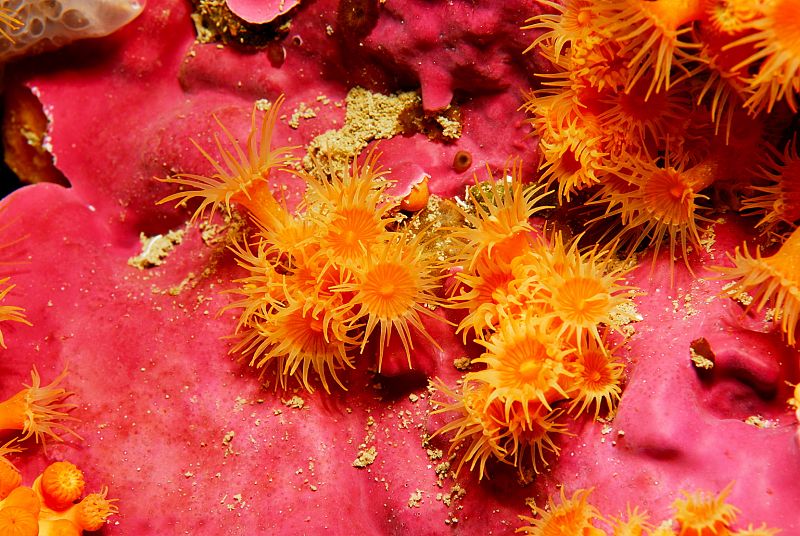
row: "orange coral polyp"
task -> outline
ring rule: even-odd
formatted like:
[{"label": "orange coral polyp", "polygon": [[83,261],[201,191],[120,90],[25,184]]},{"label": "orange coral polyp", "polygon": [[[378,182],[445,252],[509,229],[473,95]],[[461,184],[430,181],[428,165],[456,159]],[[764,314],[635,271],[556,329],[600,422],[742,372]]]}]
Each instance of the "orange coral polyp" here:
[{"label": "orange coral polyp", "polygon": [[604,345],[591,338],[585,345],[585,350],[576,353],[574,361],[570,361],[570,368],[574,375],[571,386],[575,391],[568,411],[573,412],[577,408],[576,415],[580,415],[594,405],[594,416],[595,420],[599,417],[599,413],[604,403],[609,412],[613,411],[621,395],[621,382],[625,364],[614,360],[613,354]]},{"label": "orange coral polyp", "polygon": [[786,147],[782,153],[770,145],[767,145],[758,168],[758,175],[768,180],[771,184],[764,186],[751,186],[752,190],[762,194],[744,198],[742,204],[742,212],[762,214],[762,219],[755,225],[765,232],[770,231],[783,222],[793,226],[800,220],[800,158],[797,152],[796,137]]},{"label": "orange coral polyp", "polygon": [[109,516],[119,513],[119,509],[115,502],[119,499],[107,499],[108,488],[104,486],[99,493],[92,493],[87,495],[76,505],[72,509],[68,516],[69,519],[83,530],[88,531],[96,531],[101,529],[106,523]]},{"label": "orange coral polyp", "polygon": [[733,487],[733,483],[729,483],[717,496],[699,491],[692,493],[682,491],[683,498],[674,501],[672,507],[675,513],[674,517],[681,527],[680,536],[714,536],[727,533],[736,519],[739,509],[725,502]]},{"label": "orange coral polyp", "polygon": [[477,195],[471,195],[470,199],[475,213],[464,212],[464,216],[468,226],[454,231],[454,237],[465,245],[465,255],[469,260],[467,269],[472,270],[480,258],[494,260],[493,251],[498,246],[502,261],[510,262],[508,248],[501,246],[509,240],[517,245],[533,228],[528,220],[536,213],[550,207],[537,204],[550,192],[540,193],[542,186],[525,189],[522,180],[522,162],[516,161],[510,168],[503,171],[503,178],[495,181],[487,165],[487,171],[491,180],[476,184]]},{"label": "orange coral polyp", "polygon": [[549,130],[540,136],[539,147],[541,158],[539,166],[541,179],[548,189],[553,183],[558,182],[557,194],[560,201],[570,201],[571,196],[577,192],[600,182],[604,174],[611,172],[616,168],[611,161],[609,153],[606,148],[608,137],[589,124],[580,125],[580,121],[574,121],[559,130]]},{"label": "orange coral polyp", "polygon": [[502,405],[499,401],[487,402],[493,388],[485,383],[469,380],[464,382],[459,392],[455,392],[440,381],[433,383],[434,387],[452,401],[434,400],[439,407],[431,413],[435,414],[444,413],[456,413],[457,416],[435,432],[432,437],[455,431],[454,437],[450,439],[451,444],[450,453],[459,448],[463,451],[455,473],[459,474],[465,463],[469,463],[469,471],[474,471],[477,465],[480,480],[486,475],[486,464],[492,458],[505,461],[508,454],[500,444],[507,433],[507,428]]},{"label": "orange coral polyp", "polygon": [[309,189],[303,204],[314,209],[306,211],[306,216],[321,230],[318,239],[320,247],[333,263],[350,266],[367,256],[376,244],[389,239],[391,235],[386,228],[391,219],[388,212],[398,203],[383,201],[385,190],[391,183],[385,178],[386,173],[377,162],[380,153],[372,150],[361,165],[356,160],[349,170],[342,175],[318,177],[307,174],[303,175]]},{"label": "orange coral polyp", "polygon": [[[529,462],[535,473],[540,474],[539,462],[543,463],[546,468],[549,464],[547,458],[549,453],[559,456],[560,448],[554,443],[554,434],[568,434],[567,425],[558,421],[564,411],[558,409],[548,412],[540,406],[534,411],[524,411],[519,404],[515,404],[509,414],[507,423],[508,431],[502,445],[522,477]],[[531,417],[526,417],[526,413]]]},{"label": "orange coral polyp", "polygon": [[800,91],[800,29],[796,23],[800,16],[800,5],[794,0],[777,0],[763,3],[763,12],[745,24],[745,28],[753,32],[727,45],[724,50],[742,46],[753,46],[755,51],[732,68],[735,72],[757,65],[757,72],[748,81],[749,94],[745,104],[754,114],[766,110],[769,114],[777,102],[784,100],[793,111],[798,112],[797,95]]},{"label": "orange coral polyp", "polygon": [[751,293],[753,298],[750,307],[755,307],[755,311],[761,311],[768,302],[773,301],[775,310],[774,322],[779,325],[790,346],[795,346],[797,339],[796,333],[800,314],[800,273],[798,262],[800,258],[800,229],[796,229],[773,256],[762,257],[760,248],[756,249],[755,257],[751,256],[745,243],[741,250],[737,247],[733,256],[729,256],[734,264],[734,267],[714,267],[713,269],[721,273],[720,279],[736,279],[734,284],[725,289],[725,294],[734,297],[744,292]]},{"label": "orange coral polyp", "polygon": [[457,289],[459,293],[451,297],[451,307],[455,309],[468,309],[468,313],[458,325],[456,333],[462,332],[465,345],[470,331],[478,338],[484,339],[486,331],[496,329],[502,315],[507,314],[512,316],[522,314],[534,293],[535,281],[530,277],[531,271],[524,254],[513,259],[511,264],[480,261],[476,265],[474,273],[462,272],[455,275],[459,285]]},{"label": "orange coral polyp", "polygon": [[598,328],[602,324],[615,326],[610,315],[615,308],[631,298],[633,291],[632,287],[619,284],[629,269],[620,264],[612,268],[610,250],[600,250],[596,245],[582,254],[578,248],[578,238],[569,245],[565,245],[561,233],[556,233],[548,245],[541,240],[535,250],[533,270],[534,276],[540,283],[538,292],[532,300],[540,303],[543,309],[542,316],[551,322],[551,328],[557,331],[559,337],[580,350],[584,344],[584,334],[588,333],[599,345],[604,344]]},{"label": "orange coral polyp", "polygon": [[34,366],[31,372],[31,384],[8,399],[0,403],[0,430],[20,430],[22,434],[19,439],[24,440],[34,436],[36,442],[45,443],[46,437],[58,441],[64,441],[58,433],[67,433],[81,439],[73,430],[62,422],[66,420],[76,420],[67,413],[76,406],[65,402],[73,393],[58,386],[68,373],[66,369],[47,386],[42,386],[38,372]]},{"label": "orange coral polyp", "polygon": [[627,515],[626,519],[613,517],[608,520],[613,532],[613,536],[642,536],[647,535],[652,536],[652,532],[654,528],[652,524],[648,522],[649,516],[644,512],[639,511],[638,506],[631,509],[630,505],[627,506]]},{"label": "orange coral polyp", "polygon": [[553,409],[551,405],[554,401],[569,398],[562,385],[571,374],[566,368],[564,360],[569,351],[562,348],[556,335],[548,329],[545,323],[533,315],[528,315],[522,318],[508,318],[501,320],[498,330],[487,340],[477,340],[487,350],[474,362],[486,364],[486,369],[470,374],[473,379],[490,384],[494,388],[486,402],[490,403],[497,399],[503,401],[507,416],[515,403],[520,404],[527,419],[531,419],[530,402],[538,402],[549,411]]},{"label": "orange coral polyp", "polygon": [[285,388],[287,378],[300,372],[300,380],[304,388],[310,392],[315,391],[309,382],[309,371],[313,369],[318,376],[326,392],[330,392],[327,377],[328,372],[341,388],[346,389],[337,374],[337,370],[347,367],[354,368],[349,354],[360,342],[350,334],[352,326],[347,319],[334,312],[315,310],[308,304],[295,298],[289,298],[286,305],[280,305],[261,323],[257,325],[258,335],[257,344],[261,351],[254,354],[251,364],[259,369],[272,360],[276,360],[280,383]]},{"label": "orange coral polyp", "polygon": [[237,331],[251,323],[254,317],[267,315],[276,304],[280,303],[284,296],[282,281],[282,275],[278,273],[269,258],[263,243],[259,244],[255,254],[248,245],[234,241],[229,248],[236,256],[236,263],[249,272],[248,276],[233,281],[241,286],[226,292],[242,297],[226,305],[221,311],[242,308],[237,326]]},{"label": "orange coral polyp", "polygon": [[[648,237],[654,250],[653,259],[654,264],[663,244],[667,238],[671,262],[678,248],[688,268],[688,245],[701,249],[700,225],[712,222],[699,213],[706,209],[697,202],[708,197],[696,190],[697,176],[706,176],[701,173],[694,173],[692,168],[686,169],[680,164],[663,168],[654,162],[637,159],[631,161],[620,176],[635,188],[623,192],[610,190],[606,199],[592,202],[596,204],[609,203],[605,216],[619,215],[624,228],[620,234],[622,240],[627,242],[627,252],[635,251]],[[604,219],[596,218],[592,224]]]},{"label": "orange coral polyp", "polygon": [[685,64],[695,59],[693,54],[700,46],[690,41],[683,41],[679,38],[687,35],[692,28],[687,24],[703,16],[702,0],[615,0],[598,2],[598,25],[611,34],[611,39],[622,43],[621,56],[627,59],[627,64],[630,70],[625,90],[629,91],[647,75],[651,76],[647,94],[657,93],[662,90],[669,90],[672,84],[672,71],[676,68],[688,73]]},{"label": "orange coral polyp", "polygon": [[604,536],[605,532],[595,526],[595,522],[604,522],[603,518],[595,506],[588,503],[588,498],[593,490],[577,490],[570,499],[566,498],[565,491],[562,486],[560,504],[556,505],[551,495],[548,500],[547,508],[533,507],[535,517],[521,516],[519,517],[530,525],[521,527],[515,531],[536,535],[559,536]]},{"label": "orange coral polyp", "polygon": [[272,136],[284,98],[280,96],[257,124],[256,116],[257,106],[253,107],[250,128],[244,148],[218,118],[214,118],[231,148],[227,148],[216,133],[214,139],[219,159],[214,157],[193,140],[193,144],[216,171],[211,177],[196,174],[182,173],[161,181],[179,185],[188,189],[170,195],[160,200],[158,204],[178,201],[176,206],[193,199],[200,199],[200,204],[193,214],[191,221],[198,219],[210,208],[209,221],[218,209],[223,208],[230,214],[232,202],[237,202],[256,211],[255,215],[265,219],[264,225],[270,224],[270,211],[282,208],[270,193],[268,181],[276,170],[288,170],[288,165],[296,159],[289,154],[294,148],[288,147],[271,148]]},{"label": "orange coral polyp", "polygon": [[527,20],[523,30],[543,31],[528,47],[524,52],[526,53],[545,43],[554,49],[554,61],[558,62],[562,54],[576,48],[590,47],[599,39],[598,28],[593,25],[593,14],[591,10],[591,2],[587,0],[574,0],[563,4],[546,0],[539,0],[539,3],[547,6],[557,11],[556,15],[551,13],[538,15]]},{"label": "orange coral polyp", "polygon": [[367,255],[374,246],[387,235],[384,222],[376,213],[374,208],[360,207],[340,209],[331,220],[327,227],[327,231],[320,237],[320,244],[333,261],[347,265],[355,262]]},{"label": "orange coral polyp", "polygon": [[444,300],[435,294],[439,287],[439,282],[445,275],[433,254],[420,243],[421,235],[412,240],[403,235],[398,235],[391,240],[378,245],[373,254],[365,258],[362,265],[353,268],[353,279],[331,288],[337,292],[351,293],[353,299],[340,307],[356,312],[350,321],[351,325],[364,321],[362,348],[362,353],[374,329],[379,328],[378,368],[380,372],[384,350],[389,343],[393,332],[399,336],[411,367],[410,353],[413,347],[411,327],[435,346],[440,347],[426,330],[421,319],[421,315],[441,320],[429,307],[444,305]]}]

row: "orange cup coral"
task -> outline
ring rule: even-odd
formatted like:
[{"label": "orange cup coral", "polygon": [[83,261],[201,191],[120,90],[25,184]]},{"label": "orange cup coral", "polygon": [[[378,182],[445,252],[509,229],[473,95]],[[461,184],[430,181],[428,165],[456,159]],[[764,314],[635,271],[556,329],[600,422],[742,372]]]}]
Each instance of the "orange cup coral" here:
[{"label": "orange cup coral", "polygon": [[775,311],[773,317],[775,323],[779,325],[790,346],[795,346],[797,339],[797,326],[800,319],[800,274],[797,261],[800,257],[800,230],[795,230],[774,255],[763,258],[758,247],[754,257],[750,254],[745,243],[741,250],[737,247],[731,259],[735,265],[731,267],[713,267],[716,271],[721,273],[720,279],[732,279],[736,281],[724,290],[726,295],[736,297],[744,293],[752,293],[752,303],[747,307],[755,307],[755,311],[761,311],[768,302],[772,301]]},{"label": "orange cup coral", "polygon": [[75,419],[69,416],[69,411],[76,405],[65,402],[73,393],[58,386],[69,373],[66,369],[49,384],[45,386],[41,386],[41,379],[35,366],[31,372],[31,383],[11,397],[0,403],[0,430],[15,430],[21,432],[20,440],[34,437],[37,442],[45,443],[46,438],[63,441],[61,434],[66,433],[79,437],[62,421]]}]

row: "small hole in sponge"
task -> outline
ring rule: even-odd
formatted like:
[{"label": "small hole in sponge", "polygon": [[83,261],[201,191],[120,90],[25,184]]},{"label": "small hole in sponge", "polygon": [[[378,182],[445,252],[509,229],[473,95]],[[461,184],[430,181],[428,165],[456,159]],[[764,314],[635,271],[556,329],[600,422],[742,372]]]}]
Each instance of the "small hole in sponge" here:
[{"label": "small hole in sponge", "polygon": [[470,152],[461,150],[456,153],[453,160],[453,167],[456,172],[461,173],[467,170],[471,167],[472,163],[472,156]]}]

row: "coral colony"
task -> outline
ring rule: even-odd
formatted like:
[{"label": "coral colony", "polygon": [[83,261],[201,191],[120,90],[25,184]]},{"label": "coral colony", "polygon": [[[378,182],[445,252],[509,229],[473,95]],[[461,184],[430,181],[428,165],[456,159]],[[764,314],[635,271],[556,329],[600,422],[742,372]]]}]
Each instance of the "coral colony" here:
[{"label": "coral colony", "polygon": [[[422,134],[445,147],[469,128],[452,102],[458,79],[437,71],[452,86],[429,84],[436,61],[420,59],[421,93],[384,95],[350,84],[345,125],[328,137],[286,136],[284,122],[300,133],[313,108],[291,110],[291,89],[272,82],[245,117],[221,108],[179,141],[184,150],[157,149],[162,173],[153,173],[135,188],[157,193],[146,210],[190,220],[181,234],[200,228],[226,270],[214,276],[224,304],[205,313],[252,384],[265,386],[260,396],[302,409],[305,395],[322,404],[350,404],[364,388],[361,377],[387,383],[421,372],[428,382],[423,444],[434,459],[448,460],[441,474],[479,488],[497,479],[519,488],[547,478],[562,456],[563,444],[582,427],[612,423],[626,387],[627,349],[640,292],[630,278],[644,256],[652,273],[659,262],[669,263],[668,292],[682,270],[699,282],[698,259],[724,206],[753,219],[758,243],[743,243],[701,276],[726,282],[720,295],[742,302],[742,315],[768,311],[782,344],[795,349],[800,311],[800,234],[800,167],[794,125],[800,81],[800,4],[792,0],[541,0],[518,10],[496,8],[498,16],[525,15],[508,23],[530,44],[517,50],[519,61],[534,61],[538,74],[513,98],[538,153],[507,154],[503,167],[483,162],[479,146],[454,152],[451,169],[467,190],[454,199],[444,194],[435,174],[385,164],[397,155],[392,138]],[[32,365],[29,384],[0,403],[0,429],[8,439],[0,448],[0,536],[82,534],[102,527],[133,509],[123,477],[114,479],[122,500],[107,499],[108,486],[86,495],[84,472],[68,460],[90,431],[83,411],[93,406],[66,367],[47,384]],[[728,500],[737,483],[723,483],[718,489],[662,488],[660,503],[627,504],[626,510],[603,511],[592,503],[598,492],[561,481],[560,492],[530,504],[532,512],[506,521],[505,529],[534,535],[775,535],[769,519],[741,519],[741,506]],[[129,23],[122,35],[142,41],[151,8],[135,2],[44,2],[0,1],[0,58],[27,57],[76,39],[106,35]],[[287,51],[279,46],[304,2],[272,8],[240,2],[199,2],[193,15],[201,40],[225,42],[236,56],[264,49],[279,68]],[[0,281],[0,341],[7,356],[15,352],[15,341],[44,322],[45,306],[28,306],[16,277],[32,259],[10,255],[33,238],[4,239],[5,272]],[[6,160],[23,178],[60,164],[41,160],[52,149],[45,132],[35,130],[37,99],[22,97],[7,108],[8,125],[28,128],[26,141],[18,145],[6,131]],[[364,39],[393,2],[338,2],[335,33],[348,23]],[[143,255],[130,262],[140,269],[159,268],[182,239],[146,240]],[[224,44],[198,44],[184,60],[181,85],[208,84],[214,69],[199,75],[188,67],[193,58]],[[3,235],[16,236],[12,196],[3,206]],[[444,373],[423,360],[430,355],[446,356],[459,370]],[[373,464],[377,452],[366,439],[355,468]],[[396,122],[381,132],[374,108],[391,109]],[[165,125],[159,135],[166,147],[184,132]],[[797,387],[785,407],[784,423],[799,406]],[[374,111],[357,118],[357,100],[365,95]],[[16,464],[41,472],[32,481]],[[335,141],[349,128],[349,148]],[[523,164],[539,158],[537,170]],[[41,131],[51,119],[46,109]]]}]

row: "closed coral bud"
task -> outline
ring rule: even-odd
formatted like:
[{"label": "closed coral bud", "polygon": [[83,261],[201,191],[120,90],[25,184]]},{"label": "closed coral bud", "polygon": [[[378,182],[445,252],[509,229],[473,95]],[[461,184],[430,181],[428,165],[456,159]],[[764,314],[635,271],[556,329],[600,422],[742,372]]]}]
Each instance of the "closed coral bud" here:
[{"label": "closed coral bud", "polygon": [[24,509],[34,515],[38,516],[41,509],[41,502],[34,489],[24,486],[19,486],[12,491],[2,502],[2,507],[16,507]]},{"label": "closed coral bud", "polygon": [[20,472],[9,462],[2,460],[0,463],[0,500],[5,498],[10,492],[21,484],[22,477]]},{"label": "closed coral bud", "polygon": [[13,440],[0,447],[0,500],[5,499],[12,490],[18,487],[21,483],[22,478],[19,470],[5,457],[9,454],[19,452],[21,448],[10,446],[15,441]]},{"label": "closed coral bud", "polygon": [[103,488],[100,493],[92,493],[83,498],[77,506],[77,514],[76,519],[77,523],[83,530],[90,531],[96,531],[103,527],[108,517],[119,512],[118,507],[114,503],[117,499],[106,499],[108,488]]},{"label": "closed coral bud", "polygon": [[83,472],[70,462],[62,461],[53,463],[47,467],[41,476],[40,485],[42,495],[47,506],[55,510],[62,510],[72,505],[83,493],[85,484]]},{"label": "closed coral bud", "polygon": [[63,402],[74,393],[57,386],[67,375],[66,369],[52,382],[46,386],[41,386],[41,380],[35,366],[31,373],[32,382],[12,397],[0,403],[0,430],[18,430],[22,432],[21,440],[33,437],[38,442],[44,443],[46,436],[62,442],[59,432],[69,433],[79,438],[72,430],[60,421],[74,419],[66,413],[76,405]]},{"label": "closed coral bud", "polygon": [[37,536],[39,533],[39,522],[37,516],[26,510],[19,507],[11,506],[0,509],[0,533],[4,536]]},{"label": "closed coral bud", "polygon": [[403,198],[400,204],[400,208],[405,211],[414,212],[421,210],[427,206],[428,201],[430,194],[428,183],[429,177],[425,176],[422,181],[416,184],[412,187],[411,191],[407,196]]}]

